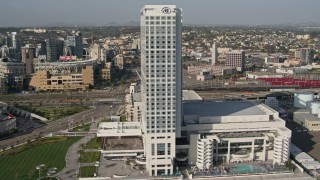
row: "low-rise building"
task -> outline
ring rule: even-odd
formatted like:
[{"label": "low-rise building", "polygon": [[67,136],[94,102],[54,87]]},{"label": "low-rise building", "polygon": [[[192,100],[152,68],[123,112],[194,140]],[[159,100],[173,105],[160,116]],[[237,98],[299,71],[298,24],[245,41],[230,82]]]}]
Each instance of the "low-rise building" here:
[{"label": "low-rise building", "polygon": [[198,81],[202,81],[209,80],[213,78],[213,75],[209,72],[211,71],[205,70],[203,70],[199,73],[201,74],[198,74],[196,78]]},{"label": "low-rise building", "polygon": [[256,104],[252,102],[244,101],[230,101],[222,102],[187,102],[183,103],[184,126],[181,127],[181,135],[184,136],[189,143],[177,147],[177,153],[182,152],[188,156],[188,164],[195,165],[200,168],[207,168],[216,163],[220,163],[239,162],[257,160],[271,160],[275,163],[281,164],[289,159],[289,148],[291,136],[291,131],[285,127],[285,121],[278,117],[279,113],[263,104]]},{"label": "low-rise building", "polygon": [[[284,164],[289,158],[289,154],[291,135],[291,131],[285,127],[285,121],[278,117],[278,112],[259,102],[239,101],[211,101],[207,102],[202,100],[192,92],[184,91],[183,116],[183,125],[181,128],[181,137],[176,139],[176,155],[175,160],[179,163],[194,165],[201,169],[210,167],[214,164],[236,162],[243,162],[257,160],[263,161],[270,160],[278,164]],[[143,136],[136,127],[140,124],[139,123],[133,126],[130,124],[127,128],[126,124],[117,124],[111,125],[117,128],[105,127],[101,124],[97,133],[98,136],[107,139],[103,142],[108,142],[109,136]],[[128,152],[123,150],[117,150],[118,156],[128,156],[125,154],[119,154],[119,152]],[[138,151],[132,150],[131,151],[139,154],[144,152],[140,150]],[[105,151],[106,156],[114,151]]]},{"label": "low-rise building", "polygon": [[307,109],[300,109],[293,112],[293,121],[299,124],[304,127],[310,131],[320,131],[320,118],[318,116],[311,114],[309,110]]},{"label": "low-rise building", "polygon": [[80,74],[53,75],[51,74],[47,71],[39,71],[33,75],[29,85],[32,88],[36,90],[82,90],[89,89],[89,87],[94,85],[94,83],[93,66],[87,66],[82,68],[82,73]]},{"label": "low-rise building", "polygon": [[248,72],[246,75],[247,77],[251,79],[266,78],[280,78],[284,77],[284,74],[275,73],[271,72]]},{"label": "low-rise building", "polygon": [[209,66],[188,66],[188,74],[198,74],[204,70],[210,71],[210,73],[214,76],[222,76],[226,75],[235,74],[237,71],[235,67],[231,67],[215,66],[207,67]]},{"label": "low-rise building", "polygon": [[6,133],[7,133],[16,129],[16,117],[11,114],[6,112],[2,112],[1,108],[0,110],[0,135]]}]

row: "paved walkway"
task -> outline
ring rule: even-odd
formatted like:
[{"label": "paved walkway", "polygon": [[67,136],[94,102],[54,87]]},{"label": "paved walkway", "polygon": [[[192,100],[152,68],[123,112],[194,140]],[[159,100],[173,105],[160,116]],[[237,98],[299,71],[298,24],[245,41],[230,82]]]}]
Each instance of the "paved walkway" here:
[{"label": "paved walkway", "polygon": [[81,163],[81,167],[94,166],[95,166],[96,163],[95,162],[93,163]]},{"label": "paved walkway", "polygon": [[[66,166],[61,172],[56,175],[59,178],[63,180],[74,180],[78,179],[78,176],[80,164],[78,160],[79,156],[78,152],[80,149],[81,144],[84,144],[91,140],[96,135],[92,134],[88,134],[71,146],[70,147],[66,155]],[[97,124],[103,119],[97,119],[96,121],[92,123],[90,127],[90,131],[97,129]],[[93,167],[95,163],[81,163],[81,166],[89,166],[93,165]],[[119,111],[117,112],[123,111],[123,107],[119,107],[114,110],[115,111]],[[87,149],[86,152],[95,152],[98,150],[91,149]]]},{"label": "paved walkway", "polygon": [[97,149],[83,149],[83,152],[99,152],[99,150]]},{"label": "paved walkway", "polygon": [[78,162],[79,156],[78,152],[80,149],[81,144],[85,144],[86,143],[94,137],[94,135],[88,135],[84,137],[71,146],[70,147],[66,155],[66,167],[59,173],[56,176],[63,180],[76,180],[78,175],[79,169],[79,160]]},{"label": "paved walkway", "polygon": [[[77,179],[80,165],[79,161],[79,155],[78,153],[80,149],[81,145],[81,144],[85,144],[93,138],[94,138],[94,135],[92,134],[88,134],[71,146],[70,147],[66,155],[66,166],[61,172],[57,174],[57,178],[58,177],[63,180],[75,180]],[[92,123],[90,127],[90,129],[92,129],[96,128],[96,123]]]}]

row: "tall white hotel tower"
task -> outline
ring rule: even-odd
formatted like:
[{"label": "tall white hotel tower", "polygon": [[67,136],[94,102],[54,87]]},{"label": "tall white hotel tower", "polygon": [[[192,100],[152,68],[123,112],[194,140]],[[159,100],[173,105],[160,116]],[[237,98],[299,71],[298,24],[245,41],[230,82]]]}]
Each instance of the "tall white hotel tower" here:
[{"label": "tall white hotel tower", "polygon": [[182,22],[181,10],[174,5],[145,5],[141,11],[141,84],[142,100],[144,105],[142,109],[142,121],[144,137],[143,137],[146,160],[146,166],[151,176],[157,176],[163,174],[174,174],[173,166],[175,155],[175,143],[176,137],[180,137],[181,130],[182,104],[182,64],[181,55],[182,51],[181,44],[181,20]]}]

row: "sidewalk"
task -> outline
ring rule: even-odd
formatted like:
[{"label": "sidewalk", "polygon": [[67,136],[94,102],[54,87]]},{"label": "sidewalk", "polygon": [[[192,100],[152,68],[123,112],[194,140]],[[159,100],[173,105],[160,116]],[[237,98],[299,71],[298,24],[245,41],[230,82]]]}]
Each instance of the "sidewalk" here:
[{"label": "sidewalk", "polygon": [[[80,169],[79,156],[80,156],[78,152],[79,152],[81,144],[85,144],[91,140],[96,135],[92,134],[88,134],[71,146],[70,147],[65,157],[66,157],[66,167],[60,172],[55,176],[63,180],[74,180],[78,179],[79,167]],[[103,119],[96,119],[96,121],[92,123],[90,127],[90,131],[96,130],[97,128],[97,124]],[[88,166],[93,166],[96,164],[94,163],[81,163],[81,167]],[[91,149],[84,149],[85,152],[96,152],[99,150]],[[124,107],[118,107],[117,111],[119,112],[124,111]]]},{"label": "sidewalk", "polygon": [[78,152],[80,149],[81,144],[84,144],[91,140],[94,136],[95,135],[88,135],[84,137],[71,146],[70,147],[66,155],[66,167],[59,173],[56,176],[64,180],[76,180],[78,175],[79,169],[79,160],[78,162],[79,156]]}]

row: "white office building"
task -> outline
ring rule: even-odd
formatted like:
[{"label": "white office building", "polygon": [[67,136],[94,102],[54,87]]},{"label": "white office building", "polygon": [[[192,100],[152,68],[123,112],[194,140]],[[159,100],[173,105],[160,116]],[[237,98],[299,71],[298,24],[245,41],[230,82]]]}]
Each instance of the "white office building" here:
[{"label": "white office building", "polygon": [[147,163],[146,167],[150,175],[156,176],[163,174],[174,174],[173,164],[175,153],[175,138],[180,136],[181,117],[182,115],[181,105],[182,97],[182,77],[181,72],[182,66],[181,55],[182,51],[181,42],[181,20],[182,22],[181,10],[174,5],[145,5],[141,11],[141,97],[144,105],[142,108],[142,130],[144,134],[144,142],[145,154]]},{"label": "white office building", "polygon": [[212,57],[211,66],[215,66],[218,58],[218,53],[217,49],[218,45],[216,42],[214,42],[212,48]]}]

